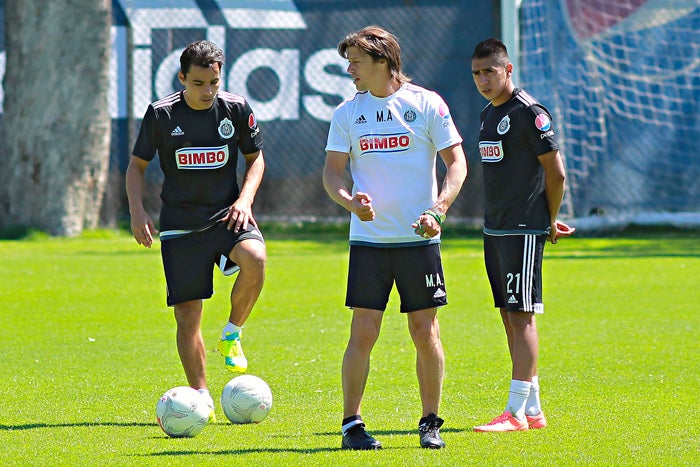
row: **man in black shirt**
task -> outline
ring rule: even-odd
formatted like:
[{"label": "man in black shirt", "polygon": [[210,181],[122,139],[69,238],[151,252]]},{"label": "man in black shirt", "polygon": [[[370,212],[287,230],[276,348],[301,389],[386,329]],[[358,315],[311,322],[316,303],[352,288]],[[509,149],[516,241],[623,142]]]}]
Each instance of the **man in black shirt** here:
[{"label": "man in black shirt", "polygon": [[538,338],[534,313],[543,313],[542,292],[542,259],[546,238],[555,244],[558,238],[570,235],[574,230],[556,219],[563,199],[565,184],[565,171],[549,112],[524,90],[515,88],[511,78],[513,68],[504,45],[499,40],[489,39],[477,44],[472,57],[472,74],[478,90],[490,103],[482,110],[479,146],[483,168],[485,191],[484,256],[495,305],[499,309],[506,333],[512,365],[512,377],[506,411],[488,424],[475,427],[476,432],[502,432],[544,428],[546,421],[540,405],[537,370]]},{"label": "man in black shirt", "polygon": [[[206,352],[200,326],[203,308],[202,302],[213,294],[213,267],[217,264],[226,275],[240,271],[232,289],[229,321],[223,329],[219,346],[227,369],[236,372],[246,372],[247,362],[240,344],[242,329],[262,289],[265,274],[266,246],[252,213],[252,205],[263,175],[265,165],[262,150],[262,136],[253,112],[244,97],[219,90],[224,57],[223,51],[210,41],[198,41],[187,46],[180,57],[179,79],[184,88],[150,104],[145,114],[126,174],[126,185],[131,216],[131,228],[137,243],[151,248],[155,233],[160,235],[162,257],[167,287],[167,304],[173,306],[177,327],[177,347],[188,383],[208,396],[205,367]],[[143,205],[144,172],[157,153],[164,178],[161,195],[160,233]],[[244,180],[239,190],[236,172],[239,149],[246,163]]]}]

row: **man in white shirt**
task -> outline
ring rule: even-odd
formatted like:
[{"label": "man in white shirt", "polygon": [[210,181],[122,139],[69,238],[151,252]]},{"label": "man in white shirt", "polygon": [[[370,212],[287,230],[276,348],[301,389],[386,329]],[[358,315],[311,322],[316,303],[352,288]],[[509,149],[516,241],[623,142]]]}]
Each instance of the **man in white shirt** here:
[{"label": "man in white shirt", "polygon": [[[441,448],[446,445],[438,433],[443,421],[438,416],[444,370],[444,355],[440,339],[436,308],[447,303],[445,284],[440,255],[440,235],[447,211],[459,192],[467,174],[466,158],[461,145],[462,141],[443,99],[436,93],[412,84],[401,70],[401,51],[397,40],[392,34],[376,26],[369,26],[346,37],[338,46],[338,53],[349,61],[348,70],[358,91],[354,98],[341,104],[332,117],[326,148],[327,155],[323,178],[325,188],[331,198],[350,212],[350,253],[346,303],[353,311],[351,333],[342,364],[344,410],[342,447],[346,449],[380,449],[382,445],[365,431],[360,408],[369,370],[370,353],[379,335],[383,314],[394,282],[401,299],[401,312],[407,314],[410,334],[417,351],[416,367],[422,404],[422,417],[419,422],[420,445],[425,448]],[[436,173],[437,153],[448,169],[439,192]],[[349,161],[353,182],[351,191],[346,185],[344,174]]]}]

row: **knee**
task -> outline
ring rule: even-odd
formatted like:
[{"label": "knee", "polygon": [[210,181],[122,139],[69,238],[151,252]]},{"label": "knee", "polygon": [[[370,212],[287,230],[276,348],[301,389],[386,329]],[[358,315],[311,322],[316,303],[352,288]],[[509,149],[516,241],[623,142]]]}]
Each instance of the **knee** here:
[{"label": "knee", "polygon": [[379,328],[371,323],[362,323],[360,324],[356,323],[352,326],[349,344],[349,346],[366,350],[371,349],[377,341],[379,334]]},{"label": "knee", "polygon": [[230,255],[231,260],[235,262],[241,269],[241,274],[245,275],[250,280],[264,281],[267,258],[265,244],[256,240],[246,240],[236,245]]},{"label": "knee", "polygon": [[510,312],[508,315],[508,324],[513,331],[517,333],[523,333],[529,330],[535,330],[535,318],[533,313],[525,312]]},{"label": "knee", "polygon": [[418,324],[414,324],[409,327],[410,334],[417,348],[424,346],[431,346],[440,341],[439,329],[437,325],[437,321],[431,322]]},{"label": "knee", "polygon": [[374,346],[377,340],[376,335],[372,334],[365,333],[353,332],[350,337],[348,344],[348,348],[364,353],[369,353]]},{"label": "knee", "polygon": [[179,329],[198,329],[202,313],[202,304],[201,300],[195,300],[176,304],[174,307],[174,316]]},{"label": "knee", "polygon": [[255,240],[245,241],[239,244],[241,250],[240,253],[236,251],[236,262],[243,268],[253,269],[255,270],[264,271],[266,264],[267,257],[265,244]]},{"label": "knee", "polygon": [[259,267],[259,268],[264,269],[267,259],[265,244],[261,244],[254,248],[249,249],[249,253],[250,261]]},{"label": "knee", "polygon": [[409,332],[414,341],[429,342],[439,340],[439,326],[436,314],[429,314],[422,311],[416,311],[418,312],[413,312],[408,315],[408,322]]}]

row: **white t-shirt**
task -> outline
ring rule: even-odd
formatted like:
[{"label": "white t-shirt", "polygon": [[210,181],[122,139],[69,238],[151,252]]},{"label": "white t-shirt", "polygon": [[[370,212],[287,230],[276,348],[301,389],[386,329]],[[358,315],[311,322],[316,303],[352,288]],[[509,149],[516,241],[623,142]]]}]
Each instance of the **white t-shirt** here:
[{"label": "white t-shirt", "polygon": [[426,240],[414,233],[411,224],[436,201],[438,193],[436,170],[437,151],[462,142],[445,102],[436,92],[405,82],[397,92],[385,98],[379,98],[366,91],[357,93],[354,98],[339,105],[331,120],[326,150],[348,153],[350,157],[350,168],[354,184],[351,192],[365,192],[371,197],[375,216],[374,221],[363,221],[351,214],[350,231],[350,245],[406,246],[439,242],[439,236]]}]

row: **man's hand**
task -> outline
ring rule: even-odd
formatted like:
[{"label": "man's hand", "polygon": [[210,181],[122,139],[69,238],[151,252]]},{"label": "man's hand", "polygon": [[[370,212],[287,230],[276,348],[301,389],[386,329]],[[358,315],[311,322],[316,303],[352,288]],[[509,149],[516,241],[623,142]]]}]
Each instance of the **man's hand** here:
[{"label": "man's hand", "polygon": [[232,230],[236,232],[247,229],[248,224],[258,227],[252,215],[252,205],[249,203],[239,198],[233,204],[227,213],[221,221],[224,222],[228,222],[227,229]]},{"label": "man's hand", "polygon": [[574,233],[576,229],[558,220],[554,220],[556,221],[551,225],[551,229],[550,234],[548,238],[551,243],[555,244],[559,238],[569,237]]},{"label": "man's hand", "polygon": [[357,192],[354,196],[350,202],[350,209],[360,220],[365,221],[371,221],[375,219],[375,214],[371,203],[372,201],[371,197],[367,193]]},{"label": "man's hand", "polygon": [[441,226],[437,219],[433,216],[424,212],[419,217],[411,226],[416,234],[424,238],[431,238],[437,235],[441,232]]},{"label": "man's hand", "polygon": [[151,247],[154,240],[154,236],[158,234],[158,230],[155,229],[154,224],[150,216],[146,213],[145,209],[131,215],[131,230],[137,243],[147,248]]}]

